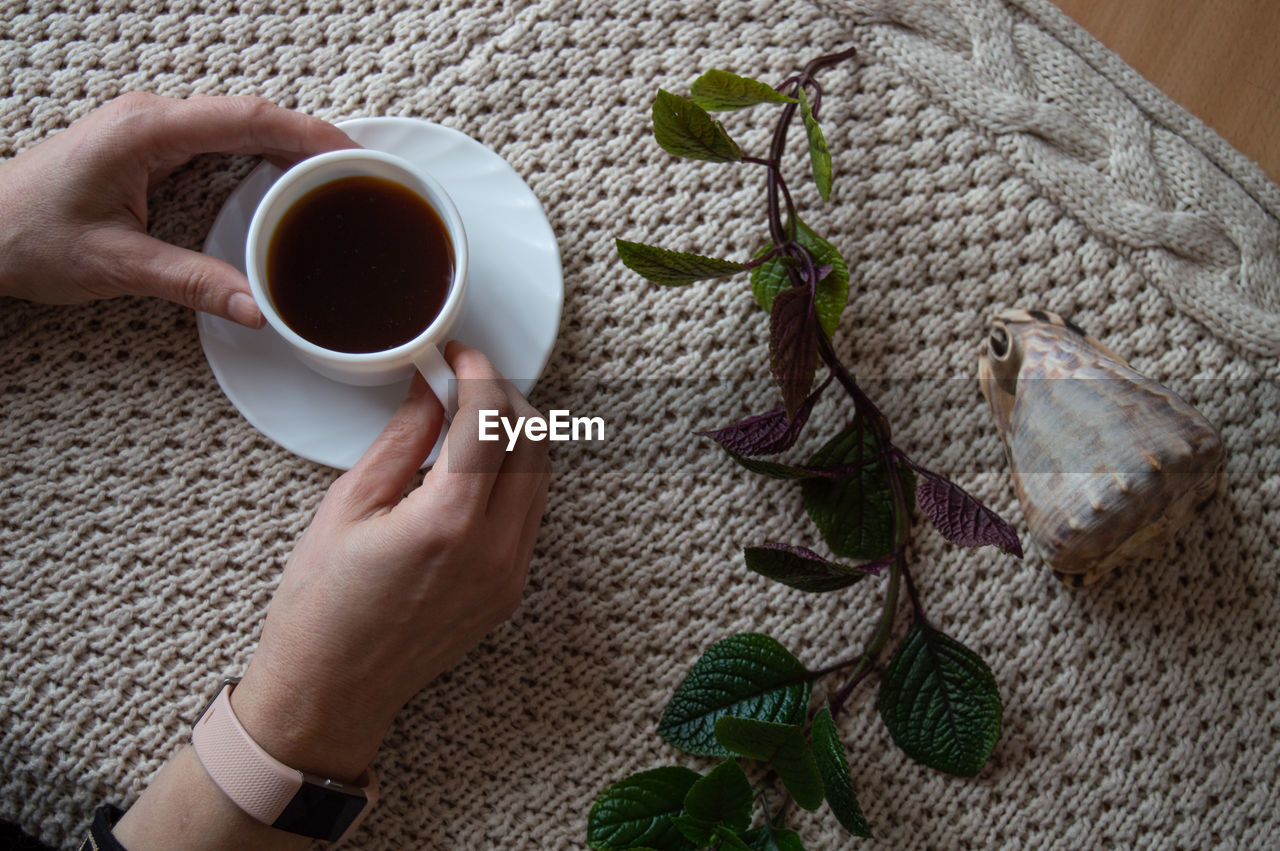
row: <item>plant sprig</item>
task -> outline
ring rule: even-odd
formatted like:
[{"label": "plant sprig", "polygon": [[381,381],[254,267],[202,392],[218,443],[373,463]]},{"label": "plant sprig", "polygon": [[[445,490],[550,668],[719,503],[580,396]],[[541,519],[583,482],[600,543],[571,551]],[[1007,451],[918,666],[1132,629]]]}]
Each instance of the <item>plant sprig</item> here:
[{"label": "plant sprig", "polygon": [[[769,241],[748,260],[727,260],[618,239],[622,263],[654,283],[676,286],[748,272],[754,300],[769,314],[770,371],[781,393],[781,406],[699,434],[717,443],[736,463],[762,476],[797,481],[804,510],[833,556],[831,560],[807,546],[768,541],[743,548],[747,569],[803,592],[832,593],[888,571],[879,619],[865,647],[847,659],[811,670],[773,638],[757,633],[733,634],[711,646],[698,660],[672,696],[657,729],[667,742],[689,754],[724,759],[704,775],[685,767],[656,768],[619,780],[598,797],[588,819],[588,845],[596,849],[803,851],[802,839],[786,825],[790,804],[816,810],[824,801],[842,827],[856,837],[872,835],[854,791],[853,775],[835,721],[859,686],[875,672],[891,636],[903,586],[912,610],[912,627],[881,672],[877,708],[895,743],[912,758],[945,773],[973,777],[985,765],[1002,729],[1002,705],[992,671],[979,656],[929,622],[907,561],[913,504],[951,543],[966,547],[990,545],[1021,558],[1021,544],[1009,524],[958,485],[917,462],[893,442],[889,422],[839,358],[831,341],[848,301],[851,272],[837,248],[803,221],[782,174],[786,137],[798,111],[808,142],[810,172],[823,201],[834,189],[832,158],[819,120],[823,94],[815,74],[856,55],[851,49],[818,57],[778,87],[721,70],[710,70],[693,82],[688,98],[659,89],[652,108],[654,137],[664,150],[681,158],[764,168]],[[815,407],[832,386],[840,390],[849,410],[847,424],[803,463],[775,459],[793,449]],[[747,154],[711,114],[768,104],[780,109],[768,153],[761,158]],[[765,783],[753,790],[739,760],[763,766]],[[811,712],[813,687],[835,677],[823,704]],[[776,783],[785,791],[772,807],[768,793]],[[814,386],[821,367],[827,375]]]}]

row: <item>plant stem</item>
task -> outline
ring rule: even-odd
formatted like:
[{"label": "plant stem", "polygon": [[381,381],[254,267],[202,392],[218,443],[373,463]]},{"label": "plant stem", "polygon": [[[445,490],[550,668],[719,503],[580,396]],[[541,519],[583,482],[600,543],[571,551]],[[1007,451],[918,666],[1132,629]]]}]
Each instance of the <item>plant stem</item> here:
[{"label": "plant stem", "polygon": [[[780,174],[787,133],[799,103],[789,103],[784,106],[775,130],[768,157],[771,167],[767,185],[769,212],[769,229],[775,245],[781,245],[792,240],[785,232],[781,216],[779,197]],[[824,68],[846,60],[856,55],[856,49],[850,48],[839,52],[820,56],[808,63],[792,83],[791,97],[797,97],[800,86],[812,80],[815,73]]]},{"label": "plant stem", "polygon": [[[884,415],[860,387],[836,354],[830,340],[819,328],[816,333],[819,355],[853,401],[856,413],[863,418],[874,438],[878,456],[892,496],[895,527],[893,549],[895,556],[881,616],[872,640],[856,663],[853,673],[830,701],[832,714],[837,715],[856,687],[873,669],[873,664],[890,637],[896,611],[900,578],[906,578],[913,606],[919,616],[919,601],[905,563],[905,549],[909,535],[909,505],[898,470],[901,454],[890,442],[890,428]],[[788,131],[799,103],[790,103],[784,106],[775,129],[768,155],[764,162],[767,166],[768,225],[774,246],[784,255],[792,253],[794,238],[783,223],[780,196],[785,197],[792,228],[797,220],[794,205],[782,179],[781,166]],[[814,78],[819,70],[853,57],[857,50],[850,49],[817,57],[806,65],[799,75],[787,81],[793,98],[798,98],[801,87],[811,85],[815,95],[812,107],[815,113],[820,107],[822,90]],[[816,273],[810,253],[801,247],[804,263],[803,270],[792,265],[786,269],[793,287],[806,286],[817,287]],[[840,663],[818,673],[822,675],[847,667],[849,663]]]},{"label": "plant stem", "polygon": [[905,569],[905,558],[900,554],[894,561],[890,574],[889,583],[877,628],[852,675],[849,679],[829,701],[830,708],[833,716],[837,716],[858,684],[871,670],[874,663],[891,635],[897,606],[899,579]]},{"label": "plant stem", "polygon": [[887,420],[878,408],[860,387],[836,354],[829,338],[819,330],[817,337],[819,355],[854,401],[855,410],[865,418],[877,439],[877,443],[893,449],[889,442],[890,432]]},{"label": "plant stem", "polygon": [[777,811],[773,816],[770,824],[775,825],[780,825],[785,824],[785,815],[792,801],[791,795],[787,794],[784,798]]},{"label": "plant stem", "polygon": [[904,568],[904,576],[908,593],[912,606],[915,617],[922,622],[927,623],[923,607],[916,587],[913,579],[909,572]]}]

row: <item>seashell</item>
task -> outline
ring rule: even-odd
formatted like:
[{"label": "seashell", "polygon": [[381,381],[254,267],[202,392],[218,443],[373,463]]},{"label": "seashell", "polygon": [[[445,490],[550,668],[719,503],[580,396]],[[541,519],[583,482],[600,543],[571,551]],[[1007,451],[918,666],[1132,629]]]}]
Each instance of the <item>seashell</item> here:
[{"label": "seashell", "polygon": [[1076,587],[1092,584],[1118,566],[1161,554],[1170,535],[1197,513],[1219,488],[1225,456],[1218,432],[1198,411],[1165,387],[1133,370],[1127,363],[1074,324],[1047,312],[1010,310],[994,318],[979,361],[980,385],[994,416],[1009,462],[1015,489],[1035,547],[1061,581]]}]

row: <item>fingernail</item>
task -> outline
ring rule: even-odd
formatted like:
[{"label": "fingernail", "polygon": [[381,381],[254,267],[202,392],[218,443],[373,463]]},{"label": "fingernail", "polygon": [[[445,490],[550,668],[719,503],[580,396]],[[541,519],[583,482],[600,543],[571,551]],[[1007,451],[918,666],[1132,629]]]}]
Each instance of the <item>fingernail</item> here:
[{"label": "fingernail", "polygon": [[231,319],[245,326],[256,329],[261,328],[265,321],[254,300],[250,295],[240,292],[236,292],[230,298],[228,304],[228,313]]}]

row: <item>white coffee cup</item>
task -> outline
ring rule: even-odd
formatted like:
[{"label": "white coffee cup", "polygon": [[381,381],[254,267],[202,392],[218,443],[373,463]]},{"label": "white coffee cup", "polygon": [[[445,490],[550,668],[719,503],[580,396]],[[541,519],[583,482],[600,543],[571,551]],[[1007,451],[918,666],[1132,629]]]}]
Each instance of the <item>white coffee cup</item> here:
[{"label": "white coffee cup", "polygon": [[[365,386],[389,384],[410,377],[415,369],[421,373],[451,416],[457,400],[450,400],[450,384],[456,377],[439,350],[461,311],[467,280],[468,258],[467,240],[462,220],[450,197],[434,178],[405,160],[386,153],[364,149],[344,149],[314,156],[290,168],[272,185],[259,204],[251,220],[246,243],[246,271],[256,303],[272,329],[284,339],[304,364],[323,376],[342,383]],[[272,237],[284,214],[308,192],[332,181],[351,176],[369,176],[390,180],[414,192],[439,214],[454,251],[454,273],[442,306],[430,324],[411,340],[383,351],[352,353],[332,350],[313,343],[290,328],[274,305],[267,279],[267,256]]]}]

